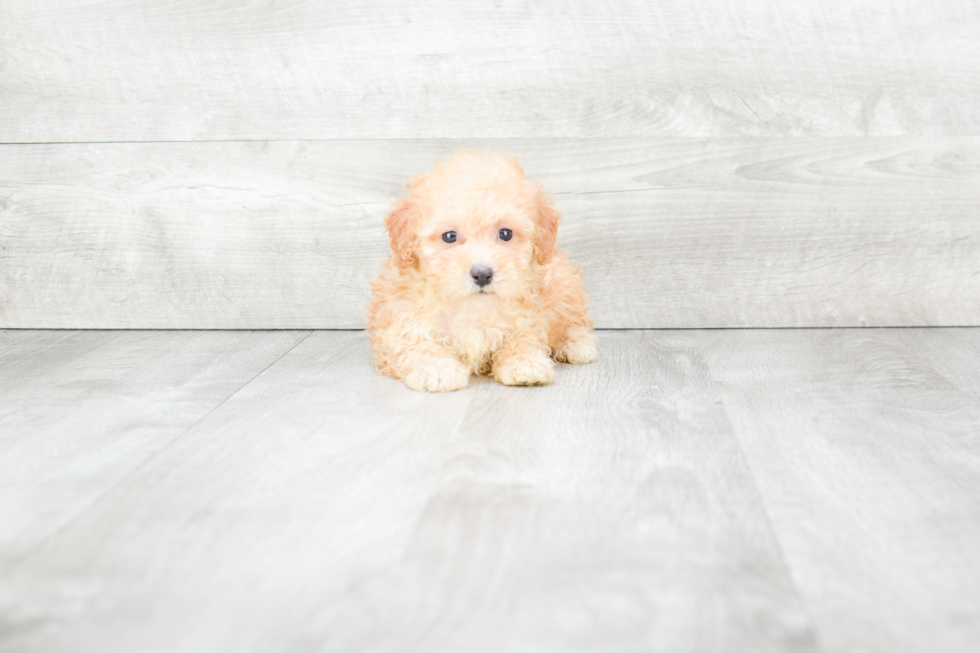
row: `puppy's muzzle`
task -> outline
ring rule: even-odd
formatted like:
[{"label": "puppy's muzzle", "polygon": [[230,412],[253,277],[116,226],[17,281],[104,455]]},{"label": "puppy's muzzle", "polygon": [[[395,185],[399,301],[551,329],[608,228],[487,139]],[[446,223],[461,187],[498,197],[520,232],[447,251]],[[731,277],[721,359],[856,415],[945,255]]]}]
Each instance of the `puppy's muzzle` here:
[{"label": "puppy's muzzle", "polygon": [[492,268],[486,267],[473,267],[470,271],[471,276],[478,287],[483,288],[492,282],[493,272]]}]

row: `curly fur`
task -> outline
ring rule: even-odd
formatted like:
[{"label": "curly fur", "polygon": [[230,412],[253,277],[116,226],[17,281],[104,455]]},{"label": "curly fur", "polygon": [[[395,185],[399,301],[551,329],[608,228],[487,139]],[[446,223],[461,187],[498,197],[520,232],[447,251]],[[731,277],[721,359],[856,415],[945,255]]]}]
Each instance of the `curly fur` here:
[{"label": "curly fur", "polygon": [[[411,388],[424,391],[449,391],[466,387],[471,374],[489,374],[506,385],[548,384],[554,379],[554,362],[587,363],[595,359],[596,345],[581,274],[557,248],[557,232],[561,217],[539,185],[526,181],[522,166],[512,156],[483,152],[458,152],[438,162],[433,170],[409,180],[408,196],[398,201],[384,222],[393,250],[372,285],[373,296],[367,320],[379,372],[402,380]],[[481,289],[472,273],[479,266],[493,269],[492,281]],[[444,243],[443,234],[452,231],[458,235],[456,243]],[[514,236],[508,241],[500,239],[500,229],[509,229]]]}]

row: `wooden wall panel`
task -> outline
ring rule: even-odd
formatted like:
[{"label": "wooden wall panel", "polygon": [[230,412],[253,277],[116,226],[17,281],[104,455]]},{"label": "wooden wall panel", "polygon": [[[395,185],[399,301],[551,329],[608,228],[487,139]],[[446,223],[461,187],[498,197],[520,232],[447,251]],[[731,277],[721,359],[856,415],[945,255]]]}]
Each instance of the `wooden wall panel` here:
[{"label": "wooden wall panel", "polygon": [[703,139],[527,139],[492,141],[416,140],[0,145],[0,328],[361,328],[371,280],[388,250],[380,222],[409,176],[429,167],[437,157],[459,147],[489,147],[518,154],[531,176],[543,182],[567,218],[560,241],[583,268],[599,326],[608,328],[980,325],[980,138]]},{"label": "wooden wall panel", "polygon": [[34,0],[0,3],[0,142],[154,141],[158,140],[684,136],[875,136],[980,134],[980,5],[970,0],[907,0],[885,3],[844,0],[638,0],[630,2],[507,1],[495,3],[283,0],[279,2],[131,0]]}]

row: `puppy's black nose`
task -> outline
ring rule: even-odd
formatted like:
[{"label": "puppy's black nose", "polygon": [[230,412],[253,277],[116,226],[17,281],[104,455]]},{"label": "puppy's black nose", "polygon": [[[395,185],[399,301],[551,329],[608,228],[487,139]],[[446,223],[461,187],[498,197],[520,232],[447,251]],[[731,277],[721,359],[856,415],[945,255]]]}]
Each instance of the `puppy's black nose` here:
[{"label": "puppy's black nose", "polygon": [[475,283],[481,288],[485,287],[487,285],[492,281],[493,273],[492,268],[486,267],[475,267],[471,269],[471,275]]}]

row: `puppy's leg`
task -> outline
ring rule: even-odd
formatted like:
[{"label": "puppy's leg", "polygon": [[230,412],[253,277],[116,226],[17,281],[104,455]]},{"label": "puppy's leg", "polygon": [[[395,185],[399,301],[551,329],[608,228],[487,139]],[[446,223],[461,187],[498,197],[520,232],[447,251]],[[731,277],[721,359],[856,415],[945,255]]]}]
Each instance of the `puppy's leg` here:
[{"label": "puppy's leg", "polygon": [[580,272],[563,256],[558,256],[546,269],[543,293],[545,312],[549,321],[549,344],[555,361],[577,364],[591,363],[596,357],[596,337],[592,329],[593,323],[588,307],[588,300]]},{"label": "puppy's leg", "polygon": [[432,343],[423,343],[405,350],[402,354],[399,368],[405,371],[401,377],[406,385],[413,390],[429,392],[445,392],[458,390],[467,387],[471,372],[470,368],[466,366],[447,350]]},{"label": "puppy's leg", "polygon": [[567,328],[563,336],[553,354],[556,361],[574,364],[584,364],[593,362],[596,357],[597,339],[594,333],[587,327],[580,325],[575,325]]},{"label": "puppy's leg", "polygon": [[462,389],[468,385],[471,369],[463,364],[453,353],[442,346],[431,341],[413,342],[405,342],[401,331],[391,329],[373,334],[372,346],[382,373],[401,380],[412,390],[431,392],[446,392]]},{"label": "puppy's leg", "polygon": [[515,338],[504,346],[495,356],[492,371],[493,378],[504,385],[544,385],[552,383],[555,376],[554,365],[548,353],[547,345],[530,338]]}]

